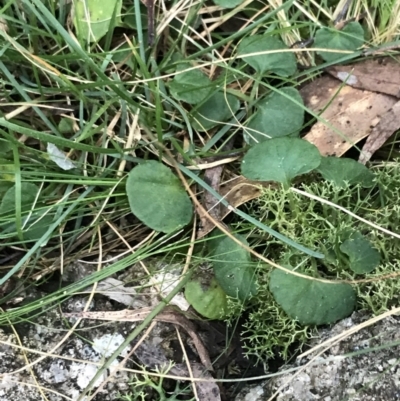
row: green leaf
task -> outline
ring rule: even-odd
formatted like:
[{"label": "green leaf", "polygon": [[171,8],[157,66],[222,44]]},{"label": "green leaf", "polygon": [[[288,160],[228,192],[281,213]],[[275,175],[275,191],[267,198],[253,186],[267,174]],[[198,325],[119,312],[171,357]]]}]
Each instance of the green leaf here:
[{"label": "green leaf", "polygon": [[226,94],[222,92],[217,92],[207,100],[197,109],[192,112],[193,126],[197,131],[206,131],[227,120],[233,117],[239,109],[240,105],[239,100],[234,96],[228,93]]},{"label": "green leaf", "polygon": [[193,213],[192,204],[179,179],[167,167],[160,163],[155,161],[148,161],[133,168],[128,177],[126,184],[126,190],[131,210],[141,221],[152,229],[166,233],[173,232],[187,225],[191,221]]},{"label": "green leaf", "polygon": [[[251,144],[265,141],[271,138],[297,134],[302,128],[304,121],[304,109],[292,101],[291,99],[303,105],[302,97],[296,89],[289,87],[285,87],[278,90],[282,93],[277,92],[273,92],[257,104],[257,112],[255,113],[245,129],[245,133],[248,138],[248,142]],[[290,96],[286,98],[284,95]]]},{"label": "green leaf", "polygon": [[214,4],[215,4],[223,8],[229,8],[227,9],[233,8],[241,4],[244,0],[213,0]]},{"label": "green leaf", "polygon": [[[36,199],[39,189],[35,184],[25,182],[21,182],[21,211],[23,215],[23,237],[25,241],[31,241],[40,239],[46,232],[49,226],[53,221],[53,216],[48,214],[44,215],[45,210],[45,206],[40,204]],[[3,197],[0,207],[0,216],[4,218],[4,222],[1,227],[2,235],[6,234],[16,236],[17,234],[15,219],[10,219],[11,215],[15,213],[16,195],[16,188],[14,184],[12,187],[7,190]],[[41,208],[41,210],[32,211],[34,204],[36,209]],[[28,217],[30,219],[26,221]]]},{"label": "green leaf", "polygon": [[115,12],[118,24],[120,20],[122,5],[122,0],[77,0],[73,2],[75,7],[74,12],[74,17],[73,21],[80,43],[92,42],[96,42],[104,36],[106,35],[110,27],[111,20]]},{"label": "green leaf", "polygon": [[327,157],[322,157],[320,166],[317,169],[324,179],[332,182],[337,186],[341,188],[345,188],[347,183],[351,185],[359,184],[363,187],[368,188],[373,186],[374,184],[375,175],[362,164],[352,159],[347,158]]},{"label": "green leaf", "polygon": [[178,73],[171,82],[169,86],[171,94],[175,99],[183,101],[190,104],[196,104],[200,103],[209,95],[212,88],[212,84],[209,78],[200,71],[196,69]]},{"label": "green leaf", "polygon": [[222,319],[226,317],[228,313],[227,300],[226,294],[217,282],[215,278],[205,280],[203,276],[192,280],[185,286],[185,296],[187,300],[196,311],[203,316],[209,319]]},{"label": "green leaf", "polygon": [[242,40],[238,47],[238,56],[244,56],[243,59],[260,74],[271,72],[277,75],[285,77],[291,76],[296,72],[297,68],[295,55],[291,52],[287,51],[246,56],[244,55],[255,53],[278,50],[285,50],[289,48],[276,36],[262,35],[253,35]]},{"label": "green leaf", "polygon": [[252,180],[263,181],[276,181],[281,183],[285,186],[289,185],[294,177],[307,173],[315,169],[319,166],[321,157],[317,148],[310,143],[304,140],[296,138],[276,138],[253,146],[246,154],[243,159],[241,169],[244,176]]},{"label": "green leaf", "polygon": [[9,152],[11,152],[11,147],[8,141],[5,140],[0,138],[0,155],[2,155],[2,156],[8,153]]},{"label": "green leaf", "polygon": [[53,216],[49,214],[43,215],[44,211],[39,211],[33,213],[30,217],[28,223],[24,224],[25,230],[24,228],[23,236],[24,240],[29,241],[36,241],[40,239],[47,231],[49,227],[53,221]]},{"label": "green leaf", "polygon": [[[339,30],[325,27],[320,29],[316,32],[314,44],[316,48],[336,49],[339,50],[354,51],[363,45],[364,41],[364,31],[361,25],[357,22],[349,22],[343,29]],[[318,51],[318,54],[326,61],[333,62],[345,56],[345,53]]]},{"label": "green leaf", "polygon": [[270,290],[276,301],[291,318],[298,320],[300,324],[307,325],[319,325],[332,323],[345,317],[351,314],[354,309],[356,296],[354,291],[351,285],[343,283],[339,284],[322,283],[311,279],[302,278],[283,271],[276,268],[271,274],[270,283]]},{"label": "green leaf", "polygon": [[[34,204],[36,199],[39,188],[35,184],[27,182],[21,182],[21,194],[20,192],[21,200],[21,211],[26,212],[30,210]],[[4,195],[0,205],[0,215],[7,215],[15,211],[16,205],[16,187],[14,184]]]},{"label": "green leaf", "polygon": [[65,134],[69,134],[74,133],[74,122],[72,119],[68,118],[62,117],[58,125],[58,130],[59,128],[60,133]]},{"label": "green leaf", "polygon": [[[251,263],[250,254],[239,245],[227,236],[220,236],[210,240],[209,245],[209,249],[212,257],[212,261],[216,279],[224,291],[230,296],[244,301],[257,294],[257,288],[255,271]],[[245,238],[235,233],[234,236],[247,246],[248,244]],[[214,230],[213,233],[221,234],[218,230]]]},{"label": "green leaf", "polygon": [[345,254],[349,257],[349,262],[351,270],[358,274],[368,273],[372,271],[379,265],[380,261],[380,254],[378,250],[372,247],[371,243],[361,234],[361,233],[357,232],[348,239],[341,244],[340,249]]},{"label": "green leaf", "polygon": [[[135,6],[133,5],[132,7],[128,8],[122,17],[123,24],[129,28],[137,31],[138,27],[137,25],[136,14]],[[140,14],[141,26],[144,31],[147,29],[147,13],[145,4],[141,3],[140,6]],[[129,44],[127,44],[128,46],[129,48]],[[120,46],[119,49],[121,48]]]}]

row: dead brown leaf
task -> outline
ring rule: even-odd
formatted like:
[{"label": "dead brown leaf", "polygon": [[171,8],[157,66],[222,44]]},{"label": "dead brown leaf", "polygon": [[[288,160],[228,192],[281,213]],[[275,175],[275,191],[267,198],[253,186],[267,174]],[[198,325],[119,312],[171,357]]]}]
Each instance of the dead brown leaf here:
[{"label": "dead brown leaf", "polygon": [[305,86],[301,91],[305,104],[308,108],[316,113],[321,113],[321,117],[328,122],[330,126],[322,121],[318,121],[304,138],[318,147],[321,154],[326,155],[341,156],[355,144],[362,139],[368,136],[381,119],[382,115],[389,111],[397,101],[393,96],[356,89],[346,85],[335,79],[329,76],[323,76]]},{"label": "dead brown leaf", "polygon": [[336,78],[355,88],[386,94],[400,98],[400,57],[383,57],[379,58],[366,59],[358,63],[347,65],[341,65],[329,67],[326,71]]},{"label": "dead brown leaf", "polygon": [[[252,181],[240,176],[239,176],[221,186],[219,193],[233,208],[235,208],[247,202],[260,196],[262,186],[269,187],[274,183],[267,183]],[[207,219],[204,218],[202,228],[198,233],[198,238],[202,238],[214,229],[214,225]],[[220,204],[220,220],[223,220],[232,210]]]}]

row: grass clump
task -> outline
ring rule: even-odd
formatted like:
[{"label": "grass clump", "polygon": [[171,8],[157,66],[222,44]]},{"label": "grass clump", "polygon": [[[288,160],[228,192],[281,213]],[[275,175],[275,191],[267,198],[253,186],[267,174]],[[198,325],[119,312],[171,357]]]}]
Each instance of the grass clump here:
[{"label": "grass clump", "polygon": [[[296,86],[322,72],[323,58],[313,48],[312,39],[322,27],[331,27],[336,17],[345,7],[345,2],[245,1],[232,8],[220,8],[212,0],[155,2],[154,24],[148,23],[151,11],[141,0],[105,2],[104,7],[91,1],[11,0],[2,5],[0,24],[0,251],[7,262],[2,271],[0,287],[13,278],[27,289],[39,286],[70,262],[79,259],[98,264],[98,270],[89,276],[32,301],[15,305],[0,315],[0,324],[8,326],[40,313],[98,282],[144,260],[186,251],[184,276],[191,266],[193,232],[192,207],[187,208],[183,221],[160,228],[156,210],[171,217],[166,207],[176,208],[177,202],[169,194],[184,192],[182,203],[192,204],[176,173],[183,172],[189,188],[197,184],[196,196],[208,186],[201,165],[242,153],[251,143],[270,139],[272,126],[276,123],[275,135],[299,135],[305,128],[305,110]],[[286,191],[271,190],[249,205],[248,215],[308,247],[329,253],[351,229],[361,230],[384,257],[384,263],[366,278],[394,272],[397,250],[387,237],[316,201]],[[257,269],[259,293],[251,302],[244,334],[249,352],[261,359],[278,351],[287,358],[291,344],[306,341],[312,329],[301,327],[284,313],[268,291],[269,269],[263,265]],[[344,206],[393,230],[397,225],[398,172],[394,166],[392,171],[377,167],[379,188],[364,190],[352,187],[338,190],[326,182],[304,182],[303,189]],[[396,1],[371,2],[360,0],[353,3],[342,17],[359,19],[353,22],[366,36],[357,38],[355,47],[338,46],[340,61],[352,61],[362,53],[360,48],[398,39],[398,12],[390,13]],[[283,265],[302,266],[305,272],[320,270],[321,274],[334,278],[354,279],[354,275],[332,258],[320,263],[251,225],[241,222],[236,228],[252,246]],[[396,301],[395,280],[378,280],[357,286],[359,307],[378,313]],[[140,184],[129,191],[129,173],[147,163],[146,175],[136,170],[135,183],[161,166],[175,177],[161,195],[153,177],[146,182],[148,190],[137,205]],[[126,338],[126,344],[133,340],[162,308],[162,304]],[[145,378],[131,398],[145,399],[144,386],[151,385]],[[4,304],[18,297],[18,285],[0,301]],[[152,389],[155,397],[163,398],[161,381]],[[238,171],[238,164],[229,164],[227,177]],[[220,266],[223,276],[230,267],[223,259]],[[232,311],[243,311],[247,304],[240,302]],[[252,53],[265,52],[256,62]],[[115,354],[104,364],[103,371],[111,364]],[[113,262],[100,269],[106,257]],[[186,275],[176,292],[185,286]],[[87,10],[90,4],[96,4],[97,9]],[[242,258],[251,265],[250,255]],[[368,13],[365,19],[359,18],[364,11]],[[58,163],[53,157],[58,148]],[[254,276],[245,279],[252,285]],[[145,211],[143,219],[136,210]],[[100,10],[104,17],[98,22]],[[94,378],[82,398],[94,383]]]}]

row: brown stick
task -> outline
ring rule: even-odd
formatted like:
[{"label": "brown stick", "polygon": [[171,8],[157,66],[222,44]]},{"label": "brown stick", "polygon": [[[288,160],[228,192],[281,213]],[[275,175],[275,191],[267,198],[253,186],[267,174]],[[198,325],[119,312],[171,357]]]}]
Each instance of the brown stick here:
[{"label": "brown stick", "polygon": [[155,34],[154,10],[154,0],[147,0],[148,21],[148,45],[151,46],[154,44]]}]

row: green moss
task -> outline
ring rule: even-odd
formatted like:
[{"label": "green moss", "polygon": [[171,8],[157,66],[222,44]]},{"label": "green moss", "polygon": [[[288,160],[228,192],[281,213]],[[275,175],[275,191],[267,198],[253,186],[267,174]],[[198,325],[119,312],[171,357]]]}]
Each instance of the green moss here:
[{"label": "green moss", "polygon": [[[248,240],[253,248],[262,253],[267,257],[283,265],[302,266],[303,271],[311,271],[325,278],[354,280],[364,278],[372,280],[355,286],[358,296],[357,308],[375,314],[381,313],[399,304],[398,290],[400,283],[396,275],[400,270],[400,253],[399,240],[372,227],[328,205],[294,192],[290,193],[297,205],[295,213],[290,207],[287,191],[281,190],[266,189],[261,197],[248,204],[246,212],[274,229],[306,246],[326,254],[323,260],[311,258],[291,248],[258,229],[250,226]],[[300,189],[341,206],[367,220],[389,230],[398,231],[400,215],[400,207],[398,203],[400,196],[400,167],[398,163],[389,163],[374,169],[377,183],[372,189],[364,189],[357,187],[338,188],[316,176],[310,177],[301,185]],[[246,344],[248,354],[255,354],[262,360],[278,351],[285,359],[288,355],[288,348],[295,343],[300,347],[313,333],[313,328],[301,326],[286,315],[277,304],[269,291],[269,274],[272,269],[268,266],[261,266],[258,270],[260,290],[249,310],[249,317],[242,334]],[[375,271],[366,275],[357,275],[349,269],[346,257],[339,249],[341,243],[354,231],[362,233],[381,254],[381,264]],[[391,275],[390,279],[373,279],[383,275]],[[238,227],[243,228],[243,222],[238,222]]]}]

